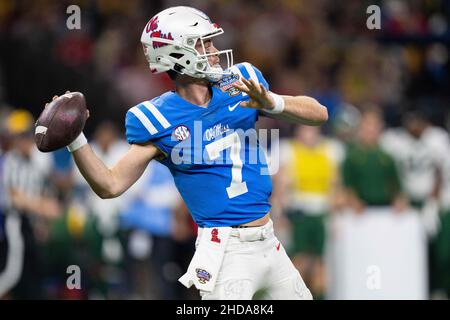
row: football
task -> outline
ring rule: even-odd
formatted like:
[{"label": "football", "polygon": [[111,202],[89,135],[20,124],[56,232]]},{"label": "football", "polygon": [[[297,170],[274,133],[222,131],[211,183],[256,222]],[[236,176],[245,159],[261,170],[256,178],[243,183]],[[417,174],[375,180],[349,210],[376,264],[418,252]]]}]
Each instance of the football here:
[{"label": "football", "polygon": [[38,148],[42,152],[51,152],[66,146],[76,139],[83,129],[87,118],[87,110],[85,98],[83,94],[79,92],[71,92],[63,95],[57,98],[47,105],[36,122],[35,127],[35,142]]}]

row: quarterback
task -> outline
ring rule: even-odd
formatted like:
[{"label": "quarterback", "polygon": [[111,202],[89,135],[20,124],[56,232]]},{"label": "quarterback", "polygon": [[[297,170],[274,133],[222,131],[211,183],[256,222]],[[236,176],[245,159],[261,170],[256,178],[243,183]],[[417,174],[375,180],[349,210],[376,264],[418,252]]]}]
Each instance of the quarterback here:
[{"label": "quarterback", "polygon": [[153,17],[144,28],[141,40],[152,74],[167,72],[174,82],[175,89],[129,109],[125,118],[126,136],[130,148],[117,164],[109,168],[94,154],[83,133],[68,146],[80,171],[91,187],[102,198],[114,198],[125,192],[142,174],[152,158],[159,161],[170,169],[178,189],[199,228],[195,252],[187,272],[178,280],[187,287],[195,285],[203,299],[251,299],[256,291],[264,289],[268,299],[312,299],[311,294],[274,233],[271,219],[269,199],[272,189],[270,176],[261,173],[268,163],[263,158],[253,162],[247,160],[249,152],[260,147],[258,142],[247,141],[239,132],[253,130],[259,115],[310,125],[320,125],[328,119],[327,109],[310,96],[282,96],[269,91],[269,85],[259,70],[248,62],[233,64],[232,50],[217,50],[214,45],[214,38],[225,32],[200,10],[180,6],[166,9]]}]

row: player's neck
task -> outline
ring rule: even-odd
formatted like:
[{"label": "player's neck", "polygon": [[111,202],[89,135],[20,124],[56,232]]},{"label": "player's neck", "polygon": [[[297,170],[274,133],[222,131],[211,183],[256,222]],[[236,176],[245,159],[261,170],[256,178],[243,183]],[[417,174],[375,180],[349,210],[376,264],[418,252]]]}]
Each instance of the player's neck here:
[{"label": "player's neck", "polygon": [[212,94],[211,89],[207,80],[202,79],[198,79],[190,77],[179,77],[176,81],[176,91],[182,98],[191,103],[200,106],[206,106],[211,99]]}]

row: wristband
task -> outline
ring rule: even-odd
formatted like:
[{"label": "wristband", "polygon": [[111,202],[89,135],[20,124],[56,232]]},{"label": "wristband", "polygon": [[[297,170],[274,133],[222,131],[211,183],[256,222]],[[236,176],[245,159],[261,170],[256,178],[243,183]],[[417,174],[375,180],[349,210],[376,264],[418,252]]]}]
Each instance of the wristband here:
[{"label": "wristband", "polygon": [[71,143],[67,146],[68,151],[72,153],[73,152],[77,150],[86,144],[87,144],[87,140],[83,132],[81,132],[79,136]]},{"label": "wristband", "polygon": [[264,109],[264,111],[269,113],[274,114],[282,113],[284,110],[285,106],[285,102],[283,98],[281,96],[271,92],[269,93],[273,98],[275,103],[275,107],[272,109]]}]

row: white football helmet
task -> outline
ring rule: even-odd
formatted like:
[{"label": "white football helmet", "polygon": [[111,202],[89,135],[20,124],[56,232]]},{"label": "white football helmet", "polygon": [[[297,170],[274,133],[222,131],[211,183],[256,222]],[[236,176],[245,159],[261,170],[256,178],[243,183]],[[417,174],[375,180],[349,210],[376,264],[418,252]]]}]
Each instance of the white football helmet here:
[{"label": "white football helmet", "polygon": [[[204,40],[210,39],[224,33],[223,29],[216,24],[211,22],[210,18],[202,12],[194,8],[183,6],[179,6],[166,9],[155,15],[147,24],[143,31],[141,38],[145,55],[152,73],[160,73],[172,70],[180,74],[185,74],[197,78],[204,78],[210,81],[217,81],[227,74],[220,65],[211,66],[208,61],[208,57],[214,55],[226,55],[227,69],[233,65],[232,49],[224,50],[212,53],[206,53],[204,44]],[[205,53],[201,55],[195,48],[197,41],[201,41],[202,46]]]}]

